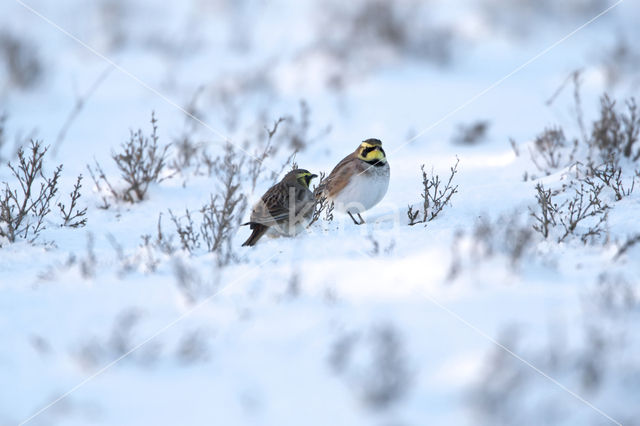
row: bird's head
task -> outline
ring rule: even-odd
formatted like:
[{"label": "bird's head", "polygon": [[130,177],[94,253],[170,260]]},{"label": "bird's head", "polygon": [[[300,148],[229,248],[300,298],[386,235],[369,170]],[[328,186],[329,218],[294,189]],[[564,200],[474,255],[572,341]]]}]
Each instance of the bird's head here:
[{"label": "bird's head", "polygon": [[386,157],[385,152],[382,147],[382,142],[377,139],[367,139],[360,144],[356,151],[358,158],[366,162],[371,165],[380,166],[384,165],[387,161]]},{"label": "bird's head", "polygon": [[294,169],[285,176],[285,180],[292,182],[297,182],[306,188],[309,188],[310,181],[318,175],[312,173],[305,169]]}]

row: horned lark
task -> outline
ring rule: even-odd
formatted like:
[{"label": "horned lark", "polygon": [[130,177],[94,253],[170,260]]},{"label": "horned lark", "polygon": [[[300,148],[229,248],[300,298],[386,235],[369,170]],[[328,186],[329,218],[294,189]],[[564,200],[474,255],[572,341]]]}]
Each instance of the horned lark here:
[{"label": "horned lark", "polygon": [[309,185],[312,179],[317,176],[304,169],[295,169],[286,174],[281,181],[270,188],[254,206],[249,221],[242,225],[250,225],[250,229],[253,231],[249,238],[244,242],[243,246],[253,246],[268,231],[274,235],[293,236],[303,230],[312,217],[315,202],[313,194],[309,189]]},{"label": "horned lark", "polygon": [[[390,177],[390,169],[380,139],[367,139],[361,143],[355,151],[340,161],[316,191],[316,196],[325,196],[329,202],[333,202],[335,209],[349,214],[355,224],[361,224],[365,222],[359,214],[371,208],[381,201],[387,191]],[[353,217],[354,213],[359,217],[359,222]]]}]

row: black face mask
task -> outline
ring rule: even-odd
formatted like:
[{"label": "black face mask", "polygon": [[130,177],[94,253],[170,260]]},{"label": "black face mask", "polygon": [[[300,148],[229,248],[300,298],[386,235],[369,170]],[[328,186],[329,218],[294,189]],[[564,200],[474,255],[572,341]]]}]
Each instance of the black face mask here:
[{"label": "black face mask", "polygon": [[[379,150],[386,158],[386,156],[385,152],[382,147],[378,146],[374,146],[376,147],[369,147],[365,148],[362,152],[362,156],[365,158],[371,152],[375,150]],[[383,166],[384,162],[377,159],[374,159],[376,160],[364,161],[368,164],[376,166]]]}]

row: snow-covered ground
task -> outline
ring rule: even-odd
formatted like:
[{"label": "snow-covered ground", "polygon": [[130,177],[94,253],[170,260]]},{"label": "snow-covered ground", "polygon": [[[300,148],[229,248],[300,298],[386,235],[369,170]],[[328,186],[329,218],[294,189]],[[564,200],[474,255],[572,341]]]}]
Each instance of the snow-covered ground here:
[{"label": "snow-covered ground", "polygon": [[[32,135],[50,148],[45,158],[45,175],[63,163],[61,183],[44,230],[35,241],[0,239],[0,424],[69,425],[213,424],[232,425],[639,424],[640,387],[640,243],[620,252],[627,240],[640,233],[638,188],[618,201],[612,188],[604,187],[600,198],[610,208],[600,236],[580,239],[597,218],[586,219],[563,242],[560,223],[546,239],[535,230],[536,184],[559,191],[559,202],[572,195],[588,155],[582,143],[571,160],[569,143],[558,166],[538,169],[535,139],[546,127],[562,126],[568,141],[580,136],[571,73],[580,69],[580,99],[587,132],[599,113],[599,97],[606,91],[622,111],[625,99],[637,95],[639,52],[613,49],[637,37],[638,3],[626,0],[600,16],[614,2],[594,1],[451,2],[383,1],[330,2],[195,0],[181,2],[4,0],[0,6],[0,114],[5,113],[0,180],[15,189],[19,184],[5,162],[16,163],[14,143]],[[263,239],[255,248],[240,247],[250,230],[235,226],[230,237],[231,262],[201,246],[182,251],[171,213],[183,220],[187,208],[199,224],[199,209],[221,190],[219,180],[194,156],[191,166],[166,168],[141,203],[117,201],[94,184],[86,167],[99,163],[117,190],[124,185],[112,156],[129,137],[130,128],[149,134],[151,111],[158,120],[159,145],[169,144],[169,164],[179,156],[179,142],[186,138],[214,158],[224,155],[225,142],[231,142],[245,170],[266,143],[266,131],[280,117],[284,117],[255,188],[246,174],[238,179],[249,206],[269,188],[298,142],[297,164],[315,173],[326,172],[367,137],[382,139],[391,167],[391,181],[385,200],[364,215],[367,223],[359,227],[337,212],[332,222],[320,220],[296,238]],[[421,207],[422,167],[446,180],[458,158],[455,195],[433,222],[408,226],[407,206]],[[57,203],[65,203],[79,173],[84,176],[79,204],[87,209],[85,227],[61,227]],[[12,73],[7,39],[20,41],[39,69],[33,83],[20,84]],[[460,127],[481,121],[489,123],[484,139],[472,144],[453,143]],[[640,185],[640,163],[624,157],[620,163],[626,189]],[[159,217],[162,235],[174,248],[158,243]]]}]

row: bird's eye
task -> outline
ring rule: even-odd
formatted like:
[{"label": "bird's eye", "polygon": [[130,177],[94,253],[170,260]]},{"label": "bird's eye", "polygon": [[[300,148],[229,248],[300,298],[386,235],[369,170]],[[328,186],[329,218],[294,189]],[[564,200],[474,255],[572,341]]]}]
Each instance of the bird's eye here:
[{"label": "bird's eye", "polygon": [[362,151],[362,155],[363,157],[367,157],[370,152],[376,148],[372,147],[367,147]]},{"label": "bird's eye", "polygon": [[308,174],[300,174],[298,177],[298,181],[302,184],[308,187],[310,180],[310,175]]}]

